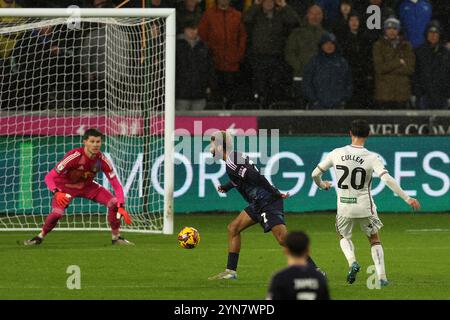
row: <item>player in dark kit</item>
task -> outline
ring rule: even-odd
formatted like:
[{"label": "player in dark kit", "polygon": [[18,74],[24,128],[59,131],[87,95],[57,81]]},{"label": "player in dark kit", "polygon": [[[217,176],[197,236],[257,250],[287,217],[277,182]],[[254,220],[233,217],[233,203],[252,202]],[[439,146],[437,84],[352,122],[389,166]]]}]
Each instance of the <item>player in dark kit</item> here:
[{"label": "player in dark kit", "polygon": [[323,274],[311,266],[307,261],[309,254],[309,238],[304,232],[292,232],[287,235],[285,242],[285,253],[288,259],[288,267],[277,273],[273,276],[267,296],[267,300],[330,300],[327,283]]},{"label": "player in dark kit", "polygon": [[[40,233],[36,236],[29,240],[24,241],[24,245],[38,245],[42,243],[46,235],[53,230],[63,216],[66,209],[74,197],[82,197],[102,204],[108,208],[108,221],[111,227],[112,239],[112,244],[117,245],[134,245],[133,243],[120,236],[120,232],[121,218],[123,218],[126,224],[131,224],[131,218],[128,213],[124,208],[125,204],[123,189],[109,161],[101,151],[102,137],[102,133],[94,129],[88,129],[83,136],[83,142],[84,146],[69,151],[59,163],[45,176],[45,182],[48,188],[53,194],[52,207],[52,211],[47,217]],[[114,190],[115,196],[99,184],[94,179],[98,172],[104,172]]]},{"label": "player in dark kit", "polygon": [[[209,278],[209,280],[228,279],[236,279],[239,254],[241,246],[241,232],[256,223],[260,223],[266,233],[270,230],[280,245],[284,246],[284,241],[287,234],[284,217],[283,200],[289,197],[289,194],[284,194],[270,184],[249,159],[241,153],[233,150],[233,143],[231,135],[224,131],[217,131],[211,137],[211,146],[210,150],[213,155],[215,160],[221,159],[226,162],[226,172],[230,179],[228,183],[224,185],[218,186],[218,191],[224,194],[235,187],[238,191],[249,204],[228,226],[228,263],[225,271]],[[309,258],[311,264],[316,267],[313,261]]]}]

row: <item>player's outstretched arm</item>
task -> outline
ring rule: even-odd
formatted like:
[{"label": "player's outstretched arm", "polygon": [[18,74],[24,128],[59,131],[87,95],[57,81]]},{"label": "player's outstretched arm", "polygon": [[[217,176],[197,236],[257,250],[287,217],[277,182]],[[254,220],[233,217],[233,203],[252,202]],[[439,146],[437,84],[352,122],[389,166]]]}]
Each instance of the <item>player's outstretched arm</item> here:
[{"label": "player's outstretched arm", "polygon": [[312,178],[318,187],[325,190],[329,190],[331,187],[331,183],[328,181],[323,181],[321,177],[322,177],[323,173],[321,169],[318,167],[316,167],[312,173]]},{"label": "player's outstretched arm", "polygon": [[385,173],[381,175],[380,179],[395,193],[400,197],[407,203],[415,210],[419,210],[420,208],[420,204],[418,200],[410,197],[406,194],[402,188],[400,187],[395,179],[387,173]]}]

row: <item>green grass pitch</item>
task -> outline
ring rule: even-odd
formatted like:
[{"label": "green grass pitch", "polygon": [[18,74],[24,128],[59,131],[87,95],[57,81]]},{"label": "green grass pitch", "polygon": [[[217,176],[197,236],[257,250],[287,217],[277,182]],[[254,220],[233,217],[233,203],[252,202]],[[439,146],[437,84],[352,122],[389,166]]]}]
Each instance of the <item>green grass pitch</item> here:
[{"label": "green grass pitch", "polygon": [[[227,250],[226,224],[233,219],[233,215],[182,215],[175,218],[175,231],[186,225],[197,227],[202,237],[199,247],[190,251],[178,246],[176,236],[154,235],[127,233],[126,237],[136,243],[136,247],[114,247],[110,245],[110,235],[106,232],[52,232],[40,247],[20,247],[15,242],[33,236],[32,232],[0,232],[0,299],[264,299],[271,273],[284,267],[286,262],[282,251],[271,234],[264,234],[258,224],[243,233],[241,254],[238,271],[238,281],[208,281],[207,277],[225,269]],[[372,263],[368,242],[359,229],[355,230],[353,238],[357,256],[362,268],[355,283],[351,286],[345,283],[347,266],[335,234],[333,214],[292,214],[285,216],[289,230],[299,229],[306,230],[312,238],[312,257],[327,274],[332,298],[337,299],[450,299],[450,214],[406,214],[380,214],[384,226],[381,233],[390,287],[369,290],[365,284],[370,275],[365,272]],[[78,265],[81,269],[81,290],[70,290],[66,288],[66,281],[69,276],[66,272],[68,265]]]}]

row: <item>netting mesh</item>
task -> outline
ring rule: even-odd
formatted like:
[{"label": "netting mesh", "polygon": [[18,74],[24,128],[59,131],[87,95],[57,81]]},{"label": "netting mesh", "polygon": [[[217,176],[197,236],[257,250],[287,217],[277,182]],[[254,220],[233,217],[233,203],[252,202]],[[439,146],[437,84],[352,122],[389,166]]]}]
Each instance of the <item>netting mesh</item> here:
[{"label": "netting mesh", "polygon": [[[134,220],[130,230],[162,231],[164,196],[158,192],[163,188],[164,162],[159,166],[154,165],[164,156],[165,60],[165,18],[82,18],[79,24],[75,26],[67,23],[67,19],[0,18],[0,87],[1,100],[0,123],[0,150],[3,154],[0,160],[0,229],[21,229],[40,228],[47,214],[51,212],[51,195],[44,182],[44,177],[69,150],[81,146],[81,136],[87,128],[97,128],[105,134],[103,151],[110,159],[124,188],[127,208]],[[59,224],[58,229],[97,229],[108,228],[105,208],[89,200],[77,198],[73,200]],[[110,189],[105,177],[98,175],[97,181]]]}]

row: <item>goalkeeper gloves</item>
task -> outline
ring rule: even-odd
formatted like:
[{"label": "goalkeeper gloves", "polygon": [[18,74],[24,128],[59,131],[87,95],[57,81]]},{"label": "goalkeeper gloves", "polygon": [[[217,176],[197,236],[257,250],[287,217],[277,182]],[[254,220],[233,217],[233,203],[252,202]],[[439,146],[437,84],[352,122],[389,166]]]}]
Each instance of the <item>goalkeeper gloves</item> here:
[{"label": "goalkeeper gloves", "polygon": [[116,214],[117,219],[119,219],[123,217],[124,221],[127,225],[130,225],[132,222],[131,217],[128,213],[123,207],[119,207],[118,209],[117,216]]},{"label": "goalkeeper gloves", "polygon": [[54,197],[56,202],[59,207],[66,208],[69,204],[71,200],[72,196],[69,194],[63,192],[57,191],[54,193]]}]

